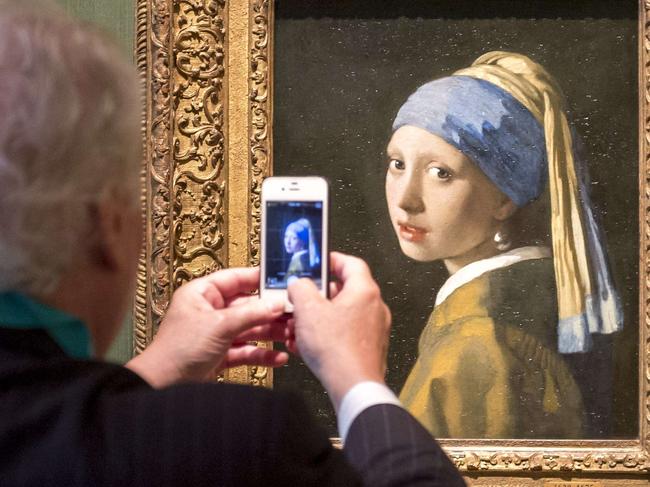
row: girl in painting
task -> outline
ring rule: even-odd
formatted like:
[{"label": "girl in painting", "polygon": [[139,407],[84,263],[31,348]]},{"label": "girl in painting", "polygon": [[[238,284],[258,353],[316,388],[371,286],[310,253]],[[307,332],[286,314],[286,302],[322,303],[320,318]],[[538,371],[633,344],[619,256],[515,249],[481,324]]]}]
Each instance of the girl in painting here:
[{"label": "girl in painting", "polygon": [[[421,86],[398,111],[388,149],[386,192],[391,220],[403,253],[418,261],[442,260],[451,275],[436,296],[435,307],[419,339],[419,356],[401,392],[402,403],[437,437],[468,438],[576,438],[604,435],[612,391],[597,371],[609,366],[612,354],[606,335],[622,328],[621,306],[609,273],[604,243],[589,202],[577,140],[566,120],[562,91],[544,68],[522,55],[494,51],[481,56],[471,67]],[[550,201],[550,211],[539,211],[542,201]]]},{"label": "girl in painting", "polygon": [[312,277],[312,269],[316,268],[320,263],[319,253],[314,238],[311,225],[308,219],[301,218],[287,225],[284,234],[284,246],[287,253],[291,255],[291,259],[285,277],[288,285],[292,280],[302,277]]}]

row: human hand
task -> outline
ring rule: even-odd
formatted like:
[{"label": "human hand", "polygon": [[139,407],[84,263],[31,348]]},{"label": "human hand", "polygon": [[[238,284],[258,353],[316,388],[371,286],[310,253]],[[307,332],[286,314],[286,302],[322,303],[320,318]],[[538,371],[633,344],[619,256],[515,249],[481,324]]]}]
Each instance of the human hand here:
[{"label": "human hand", "polygon": [[289,356],[284,352],[259,347],[246,343],[250,341],[284,340],[286,336],[286,324],[281,319],[285,303],[265,301],[249,294],[259,286],[259,268],[233,268],[219,271],[204,277],[196,279],[180,287],[174,294],[166,314],[155,338],[146,350],[132,360],[126,365],[156,387],[162,387],[181,381],[200,381],[214,378],[217,372],[224,368],[242,365],[279,366],[287,362]]},{"label": "human hand", "polygon": [[305,363],[326,388],[337,412],[344,394],[357,383],[364,381],[384,382],[391,316],[388,308],[381,297],[379,288],[364,261],[358,258],[334,252],[330,257],[331,269],[341,282],[336,288],[336,295],[330,300],[324,299],[310,279],[301,279],[287,288],[294,307],[293,327],[295,335],[295,344]]}]

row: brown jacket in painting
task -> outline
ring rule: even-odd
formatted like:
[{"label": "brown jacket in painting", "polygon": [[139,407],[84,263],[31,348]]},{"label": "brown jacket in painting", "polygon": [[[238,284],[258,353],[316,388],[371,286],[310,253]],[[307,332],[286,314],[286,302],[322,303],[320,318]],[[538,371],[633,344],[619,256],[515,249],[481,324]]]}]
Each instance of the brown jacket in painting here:
[{"label": "brown jacket in painting", "polygon": [[[594,396],[593,386],[580,382],[585,373],[576,372],[573,357],[557,353],[557,311],[552,263],[550,259],[534,259],[485,273],[457,289],[434,309],[420,337],[418,359],[401,392],[400,399],[413,415],[437,437],[458,438],[577,438],[598,436],[593,424],[608,420],[596,404],[588,406],[594,413],[585,411],[583,395]],[[590,354],[581,354],[580,365],[584,367]],[[600,391],[599,401],[607,400]]]}]

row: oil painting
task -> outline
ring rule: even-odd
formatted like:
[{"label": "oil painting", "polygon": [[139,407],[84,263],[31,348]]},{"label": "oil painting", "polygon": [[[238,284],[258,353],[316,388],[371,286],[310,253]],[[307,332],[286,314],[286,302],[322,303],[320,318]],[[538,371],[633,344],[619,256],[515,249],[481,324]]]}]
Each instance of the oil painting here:
[{"label": "oil painting", "polygon": [[[363,7],[363,2],[299,2],[280,0],[276,3],[274,89],[274,175],[318,174],[329,178],[332,189],[331,248],[359,255],[369,262],[394,315],[387,380],[404,404],[436,437],[460,439],[617,439],[637,436],[638,354],[638,180],[637,1],[623,1],[614,8],[602,1],[581,2],[571,6],[553,1],[517,7],[508,2],[413,2],[406,6],[386,1],[384,9]],[[297,360],[275,373],[274,386],[300,388],[334,434],[334,418],[326,396]]]},{"label": "oil painting", "polygon": [[[543,0],[532,2],[505,0],[244,0],[136,1],[136,58],[144,88],[142,197],[145,237],[136,286],[133,325],[134,350],[140,352],[153,340],[174,288],[216,269],[260,264],[261,182],[270,175],[322,175],[329,179],[331,194],[329,247],[363,257],[369,264],[394,317],[387,360],[387,384],[436,436],[470,486],[646,486],[650,460],[650,197],[650,3],[645,0]],[[299,391],[336,443],[338,432],[328,396],[296,357],[286,368],[247,366],[226,370],[217,380]],[[309,213],[297,212],[275,221],[277,282],[286,283],[294,267],[307,267],[307,257],[325,257],[309,244]]]}]

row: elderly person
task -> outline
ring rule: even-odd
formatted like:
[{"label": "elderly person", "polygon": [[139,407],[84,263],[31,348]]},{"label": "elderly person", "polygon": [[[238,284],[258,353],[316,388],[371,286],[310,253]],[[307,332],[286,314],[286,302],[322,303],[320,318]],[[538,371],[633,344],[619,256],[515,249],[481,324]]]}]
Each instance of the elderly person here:
[{"label": "elderly person", "polygon": [[[281,319],[283,303],[269,303],[250,297],[260,279],[258,269],[228,269],[191,282],[176,291],[160,331],[149,348],[124,367],[101,361],[130,303],[142,228],[138,203],[139,144],[137,82],[130,66],[120,59],[111,42],[91,28],[72,21],[49,4],[0,0],[0,303],[0,479],[3,486],[201,485],[462,485],[463,481],[435,442],[399,404],[383,382],[390,315],[364,262],[341,254],[332,254],[332,269],[339,279],[338,293],[330,302],[323,299],[310,281],[300,280],[288,289],[296,310],[291,326]],[[343,452],[334,449],[299,400],[291,395],[227,384],[195,383],[212,377],[215,370],[238,364],[280,365],[287,361],[286,353],[245,345],[250,340],[288,340],[326,388],[339,415],[339,429],[347,444]]]}]

